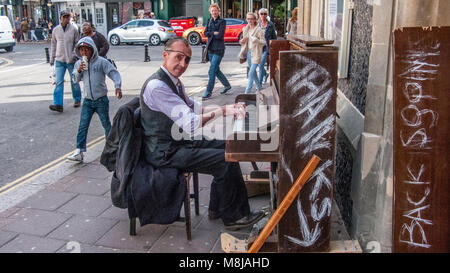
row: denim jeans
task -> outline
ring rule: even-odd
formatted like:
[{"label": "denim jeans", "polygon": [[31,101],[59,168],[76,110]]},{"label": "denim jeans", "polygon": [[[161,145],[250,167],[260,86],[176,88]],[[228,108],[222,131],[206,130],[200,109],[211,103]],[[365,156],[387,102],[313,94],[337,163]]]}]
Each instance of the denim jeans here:
[{"label": "denim jeans", "polygon": [[206,94],[211,94],[214,88],[215,82],[215,78],[217,77],[224,87],[230,87],[230,83],[229,82],[225,76],[221,71],[220,69],[220,65],[222,58],[220,55],[212,54],[208,54],[208,55],[210,62],[210,66],[208,74],[209,75],[209,79],[205,93]]},{"label": "denim jeans", "polygon": [[74,64],[66,63],[55,60],[56,88],[55,86],[53,97],[53,101],[55,105],[63,106],[64,83],[64,76],[67,69],[70,75],[72,95],[75,102],[81,102],[81,89],[79,84],[73,82],[72,71],[73,73]]},{"label": "denim jeans", "polygon": [[83,101],[80,117],[80,121],[78,129],[77,138],[77,148],[84,152],[86,151],[86,143],[89,125],[95,111],[98,115],[105,131],[105,137],[107,137],[111,128],[111,125],[109,115],[109,100],[106,95],[101,97],[96,100],[92,100],[85,98]]},{"label": "denim jeans", "polygon": [[267,71],[265,70],[265,66],[268,54],[268,51],[263,51],[261,61],[259,65],[259,81],[260,85],[262,85],[264,77],[265,76],[267,75]]},{"label": "denim jeans", "polygon": [[247,87],[245,91],[245,94],[247,94],[251,92],[253,84],[254,81],[256,85],[258,91],[262,89],[262,87],[259,81],[257,72],[256,70],[259,64],[252,64],[251,61],[251,52],[249,49],[247,52],[247,59],[249,68],[250,68],[248,76],[248,83]]}]

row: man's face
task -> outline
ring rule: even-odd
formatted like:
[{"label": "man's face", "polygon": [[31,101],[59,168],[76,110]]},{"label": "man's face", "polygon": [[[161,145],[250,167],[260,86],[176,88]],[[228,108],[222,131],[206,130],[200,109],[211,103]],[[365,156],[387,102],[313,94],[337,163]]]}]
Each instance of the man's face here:
[{"label": "man's face", "polygon": [[83,24],[82,29],[83,34],[86,35],[86,36],[91,34],[92,32],[92,27],[88,24]]},{"label": "man's face", "polygon": [[81,46],[79,47],[80,55],[82,56],[86,56],[88,59],[89,61],[91,58],[93,53],[93,49],[91,47],[87,46]]},{"label": "man's face", "polygon": [[60,22],[62,26],[66,26],[70,21],[70,15],[64,15],[66,16],[62,16],[60,19]]},{"label": "man's face", "polygon": [[172,75],[177,78],[181,76],[186,70],[189,64],[191,58],[192,52],[190,47],[185,45],[182,41],[178,41],[173,44],[171,48],[163,52],[163,65],[168,71]]}]

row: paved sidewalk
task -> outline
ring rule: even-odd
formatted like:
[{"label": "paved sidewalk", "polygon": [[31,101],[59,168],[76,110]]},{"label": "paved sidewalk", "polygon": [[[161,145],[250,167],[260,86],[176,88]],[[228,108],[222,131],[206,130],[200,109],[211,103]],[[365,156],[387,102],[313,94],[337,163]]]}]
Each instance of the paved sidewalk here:
[{"label": "paved sidewalk", "polygon": [[[112,175],[98,161],[104,145],[104,140],[100,140],[89,146],[84,163],[79,164],[61,160],[50,163],[26,178],[16,181],[14,185],[0,191],[0,253],[86,252],[91,253],[154,253],[158,252],[171,253],[222,253],[220,234],[225,231],[238,237],[247,237],[252,227],[235,232],[226,231],[221,220],[209,220],[207,216],[211,176],[199,174],[200,215],[195,215],[193,201],[191,205],[192,225],[192,240],[187,242],[184,222],[176,222],[170,225],[148,225],[141,227],[137,223],[137,236],[130,236],[127,210],[112,206],[110,196],[110,181]],[[214,94],[207,104],[216,104],[221,105],[233,102],[236,95],[242,93],[247,82],[244,76],[233,83],[233,93],[229,95],[220,95],[221,85],[217,86]],[[334,204],[332,211],[332,240],[349,239],[338,210]],[[270,200],[269,194],[248,199],[253,210],[269,206]],[[248,163],[241,163],[242,173],[249,173],[252,166]],[[259,167],[263,169],[268,168],[268,164],[258,163]],[[197,96],[201,95],[202,89]]]}]

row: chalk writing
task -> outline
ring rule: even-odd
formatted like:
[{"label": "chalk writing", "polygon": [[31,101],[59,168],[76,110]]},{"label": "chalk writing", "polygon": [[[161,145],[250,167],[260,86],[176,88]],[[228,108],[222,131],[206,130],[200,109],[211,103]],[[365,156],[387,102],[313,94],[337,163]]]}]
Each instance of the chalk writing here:
[{"label": "chalk writing", "polygon": [[[292,113],[292,117],[298,120],[302,124],[297,133],[299,137],[295,144],[304,159],[312,154],[310,153],[325,149],[329,151],[332,147],[330,133],[334,131],[335,121],[335,114],[328,109],[335,90],[332,86],[332,78],[328,71],[313,60],[301,54],[296,54],[297,62],[305,66],[290,77],[286,83],[290,87],[292,99],[296,99],[299,101],[298,106]],[[289,241],[304,247],[308,247],[314,245],[319,238],[322,232],[321,221],[331,215],[331,198],[327,197],[319,198],[319,192],[324,191],[329,193],[332,189],[332,183],[329,178],[329,173],[332,172],[333,160],[326,160],[321,162],[307,183],[312,185],[312,190],[308,197],[309,203],[311,220],[308,219],[302,207],[302,201],[299,196],[296,201],[298,218],[300,225],[300,232],[301,238],[296,238],[290,235],[284,235]],[[292,183],[294,183],[294,178],[291,170],[284,157],[282,152],[280,156],[282,166],[289,177]],[[299,98],[297,94],[302,94]]]},{"label": "chalk writing", "polygon": [[[400,125],[399,136],[402,146],[405,150],[407,156],[412,158],[406,166],[407,177],[402,177],[401,181],[404,186],[401,197],[405,201],[401,211],[402,221],[398,238],[399,242],[415,247],[430,248],[431,245],[427,238],[427,226],[433,225],[432,220],[427,217],[431,210],[430,201],[431,185],[427,171],[430,163],[426,160],[429,156],[434,141],[432,131],[429,129],[438,126],[439,114],[431,108],[436,98],[431,95],[432,90],[428,90],[430,82],[436,79],[439,70],[440,64],[436,61],[440,54],[440,43],[435,41],[434,43],[426,43],[422,40],[415,44],[417,49],[406,50],[401,59],[401,63],[406,64],[397,76],[401,82],[402,93],[407,104],[400,105],[399,117],[402,122]],[[422,155],[416,158],[418,154]]]}]

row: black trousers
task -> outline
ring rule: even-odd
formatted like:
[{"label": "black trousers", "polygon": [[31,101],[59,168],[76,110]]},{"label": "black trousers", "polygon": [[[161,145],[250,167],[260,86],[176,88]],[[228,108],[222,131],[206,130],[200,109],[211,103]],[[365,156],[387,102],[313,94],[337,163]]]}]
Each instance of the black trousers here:
[{"label": "black trousers", "polygon": [[167,167],[173,167],[188,172],[195,172],[212,175],[214,178],[211,185],[209,209],[214,212],[220,214],[223,221],[226,224],[233,222],[246,216],[250,213],[250,208],[246,189],[239,163],[225,161],[225,141],[221,140],[200,140],[194,141],[190,144],[180,147],[167,160],[168,164]]}]

